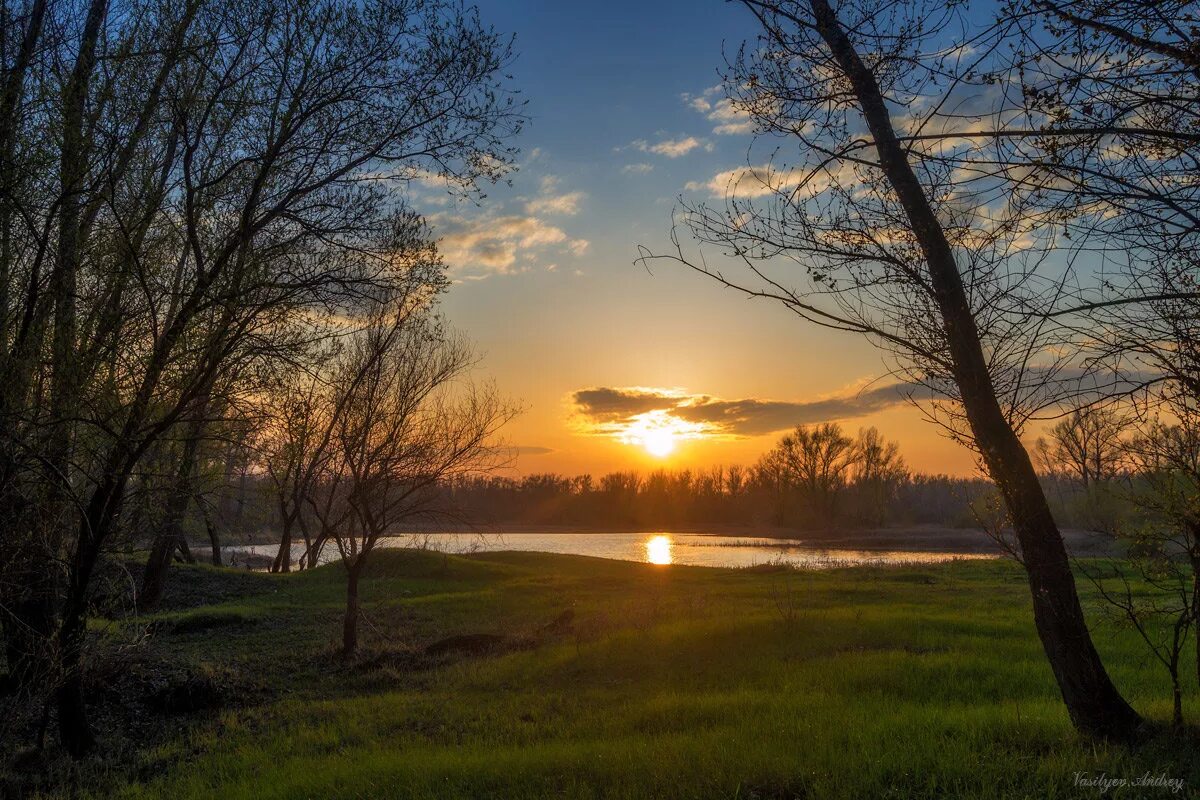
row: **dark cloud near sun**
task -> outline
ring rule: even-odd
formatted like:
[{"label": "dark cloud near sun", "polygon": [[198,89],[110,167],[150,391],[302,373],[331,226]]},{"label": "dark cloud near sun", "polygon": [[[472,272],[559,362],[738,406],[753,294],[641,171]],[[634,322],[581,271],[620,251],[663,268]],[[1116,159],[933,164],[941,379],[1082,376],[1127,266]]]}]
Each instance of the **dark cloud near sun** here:
[{"label": "dark cloud near sun", "polygon": [[834,397],[798,402],[751,398],[730,400],[699,394],[689,394],[668,390],[641,388],[594,387],[577,391],[571,395],[575,408],[582,419],[600,431],[619,429],[640,415],[655,412],[663,413],[680,420],[701,425],[712,434],[732,436],[756,436],[788,429],[797,425],[849,419],[876,413],[908,401],[921,388],[907,383],[889,383]]},{"label": "dark cloud near sun", "polygon": [[640,414],[656,410],[672,410],[680,401],[688,399],[683,396],[675,396],[660,390],[647,390],[632,388],[616,388],[600,387],[576,391],[573,396],[574,403],[581,413],[595,422],[614,422]]},{"label": "dark cloud near sun", "polygon": [[516,455],[545,455],[555,452],[553,448],[538,446],[525,446],[523,445],[510,448]]}]

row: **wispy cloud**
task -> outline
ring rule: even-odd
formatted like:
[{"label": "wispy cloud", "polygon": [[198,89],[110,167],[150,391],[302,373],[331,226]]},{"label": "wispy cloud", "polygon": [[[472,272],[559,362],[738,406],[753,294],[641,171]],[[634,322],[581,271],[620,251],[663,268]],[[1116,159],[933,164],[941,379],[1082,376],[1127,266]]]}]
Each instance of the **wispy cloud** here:
[{"label": "wispy cloud", "polygon": [[705,181],[690,181],[685,186],[690,191],[706,190],[714,197],[735,196],[741,198],[750,198],[766,196],[795,188],[800,181],[800,177],[796,172],[789,170],[779,170],[768,164],[763,165],[740,167],[720,172]]},{"label": "wispy cloud", "polygon": [[552,175],[546,175],[540,180],[538,196],[525,202],[525,209],[530,214],[549,214],[567,216],[573,216],[579,212],[581,204],[587,195],[581,191],[559,192],[560,179]]},{"label": "wispy cloud", "polygon": [[791,192],[801,188],[808,196],[815,196],[834,186],[847,186],[856,185],[862,181],[853,164],[842,164],[811,171],[773,165],[769,163],[739,167],[719,172],[707,180],[687,182],[685,188],[690,191],[708,191],[713,197],[747,199]]},{"label": "wispy cloud", "polygon": [[638,151],[673,158],[681,157],[699,148],[710,152],[714,149],[712,143],[693,136],[682,136],[678,138],[665,138],[653,143],[643,139],[633,141],[629,146]]},{"label": "wispy cloud", "polygon": [[562,229],[533,216],[521,215],[487,216],[468,219],[435,214],[431,219],[441,237],[440,246],[443,256],[452,269],[472,270],[482,268],[490,273],[511,273],[522,251],[540,250],[549,246],[566,243],[569,237]]},{"label": "wispy cloud", "polygon": [[643,174],[651,172],[654,168],[652,164],[646,163],[632,163],[622,167],[621,172],[627,174]]},{"label": "wispy cloud", "polygon": [[742,437],[763,435],[788,429],[798,425],[856,418],[879,412],[906,402],[921,389],[910,384],[893,383],[808,401],[785,401],[755,398],[729,400],[680,390],[642,387],[595,387],[578,390],[571,395],[571,402],[577,415],[590,432],[605,435],[619,435],[647,414],[667,415],[685,423],[697,426],[708,436]]},{"label": "wispy cloud", "polygon": [[551,214],[569,216],[577,214],[581,203],[586,196],[583,192],[575,191],[561,194],[535,198],[526,202],[525,207],[526,211],[531,214]]},{"label": "wispy cloud", "polygon": [[[508,204],[499,205],[484,213],[445,211],[428,216],[438,236],[440,251],[457,280],[479,280],[493,275],[518,273],[539,265],[544,257],[581,256],[590,248],[588,240],[570,235],[554,217],[569,217],[578,214],[587,195],[580,191],[562,191],[558,177],[547,175],[539,181],[537,195],[517,198]],[[558,267],[552,263],[547,269]]]},{"label": "wispy cloud", "polygon": [[554,449],[541,446],[514,446],[509,448],[514,454],[519,456],[523,455],[532,456],[549,454],[555,452]]},{"label": "wispy cloud", "polygon": [[699,94],[684,93],[681,97],[685,104],[694,110],[705,115],[706,119],[715,124],[711,132],[717,135],[742,135],[751,133],[754,127],[752,119],[748,112],[738,107],[722,94],[724,88],[718,85],[704,90]]}]

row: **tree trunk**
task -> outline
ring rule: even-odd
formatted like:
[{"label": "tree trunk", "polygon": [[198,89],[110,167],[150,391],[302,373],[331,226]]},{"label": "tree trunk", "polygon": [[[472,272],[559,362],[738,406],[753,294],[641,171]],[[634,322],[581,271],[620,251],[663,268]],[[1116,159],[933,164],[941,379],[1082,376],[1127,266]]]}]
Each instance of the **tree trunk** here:
[{"label": "tree trunk", "polygon": [[108,470],[106,479],[95,490],[79,521],[78,541],[71,563],[59,632],[59,686],[55,693],[60,737],[64,747],[73,758],[80,758],[92,750],[95,740],[88,718],[84,697],[81,671],[83,650],[85,642],[88,586],[98,557],[100,544],[109,532],[115,507],[124,489],[123,481]]},{"label": "tree trunk", "polygon": [[211,551],[211,562],[213,566],[222,566],[222,554],[219,533],[216,524],[210,519],[206,517],[206,530],[210,541]]},{"label": "tree trunk", "polygon": [[[1193,550],[1191,554],[1191,565],[1193,571],[1191,597],[1191,617],[1194,634],[1195,662],[1198,683],[1200,680],[1200,554],[1196,550],[1197,545],[1193,545]],[[1197,541],[1194,537],[1192,541]]]},{"label": "tree trunk", "polygon": [[290,556],[292,536],[291,525],[285,520],[278,551],[270,570],[273,573],[290,572]]},{"label": "tree trunk", "polygon": [[816,27],[852,87],[876,146],[879,164],[903,208],[924,255],[949,346],[956,381],[971,429],[988,471],[1004,498],[1021,547],[1032,596],[1036,628],[1074,725],[1083,732],[1108,738],[1127,739],[1133,736],[1142,721],[1115,688],[1103,666],[1085,622],[1065,547],[1027,452],[1000,408],[963,283],[950,245],[898,138],[874,74],[861,60],[827,0],[810,0]]},{"label": "tree trunk", "polygon": [[202,403],[198,418],[189,427],[171,493],[167,502],[164,520],[155,538],[143,572],[141,588],[137,604],[139,610],[145,611],[155,608],[162,599],[171,561],[177,549],[184,551],[186,560],[192,561],[183,536],[182,526],[185,513],[193,493],[193,476],[204,425],[203,419],[205,404]]},{"label": "tree trunk", "polygon": [[193,555],[186,537],[180,528],[180,532],[176,539],[177,549],[177,557],[185,563],[190,564],[197,563]]},{"label": "tree trunk", "polygon": [[343,628],[343,645],[342,654],[344,658],[349,658],[355,653],[357,646],[357,631],[359,612],[358,584],[359,580],[359,563],[355,564],[347,569],[347,600]]}]

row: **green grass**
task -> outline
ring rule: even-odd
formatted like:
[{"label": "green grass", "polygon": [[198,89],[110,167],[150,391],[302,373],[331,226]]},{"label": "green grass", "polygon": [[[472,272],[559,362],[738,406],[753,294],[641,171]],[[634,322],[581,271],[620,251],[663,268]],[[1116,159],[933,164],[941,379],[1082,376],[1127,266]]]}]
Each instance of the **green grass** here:
[{"label": "green grass", "polygon": [[[1191,734],[1167,733],[1135,751],[1092,743],[1073,734],[1032,627],[1027,589],[1019,567],[1005,562],[962,562],[933,567],[771,573],[646,565],[545,554],[495,553],[445,557],[431,553],[381,551],[364,585],[364,652],[354,664],[342,664],[335,656],[344,591],[339,566],[289,576],[239,575],[202,566],[178,569],[169,607],[156,617],[125,624],[153,627],[145,655],[179,666],[233,676],[255,688],[220,711],[188,716],[155,746],[138,752],[135,766],[91,772],[84,796],[138,798],[407,798],[1098,797],[1098,789],[1076,786],[1076,772],[1133,778],[1162,773],[1200,787],[1200,753]],[[1141,712],[1159,721],[1170,716],[1167,677],[1127,632],[1097,624],[1096,640],[1117,684]],[[531,635],[566,608],[575,608],[575,631],[517,652],[434,663],[421,661],[420,648],[445,635],[473,632]],[[1198,713],[1194,666],[1189,662],[1186,710]],[[1170,791],[1118,790],[1106,796],[1175,796]]]}]

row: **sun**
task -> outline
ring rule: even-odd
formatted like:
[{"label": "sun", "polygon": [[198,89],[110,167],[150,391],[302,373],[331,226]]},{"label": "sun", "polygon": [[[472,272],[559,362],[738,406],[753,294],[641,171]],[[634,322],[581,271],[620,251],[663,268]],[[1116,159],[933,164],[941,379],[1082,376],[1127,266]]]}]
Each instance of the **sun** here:
[{"label": "sun", "polygon": [[708,436],[708,431],[704,424],[682,419],[663,409],[657,409],[635,415],[611,427],[609,431],[612,436],[624,444],[640,447],[651,457],[662,459],[672,455],[682,442],[701,439]]},{"label": "sun", "polygon": [[641,438],[643,447],[650,455],[661,458],[668,456],[674,451],[677,444],[677,439],[673,431],[665,428],[658,428],[646,432]]}]

